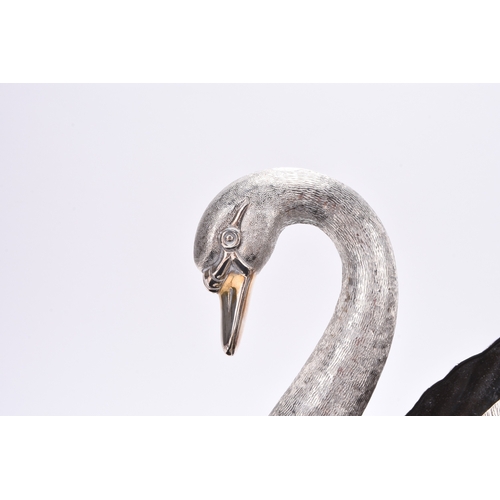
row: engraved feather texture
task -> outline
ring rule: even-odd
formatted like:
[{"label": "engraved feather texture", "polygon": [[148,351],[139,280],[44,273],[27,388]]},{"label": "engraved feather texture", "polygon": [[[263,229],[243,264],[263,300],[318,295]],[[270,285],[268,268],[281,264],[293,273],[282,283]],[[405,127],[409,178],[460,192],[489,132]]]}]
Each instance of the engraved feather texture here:
[{"label": "engraved feather texture", "polygon": [[235,255],[253,273],[258,273],[270,257],[280,233],[286,226],[299,223],[314,225],[324,231],[334,242],[342,260],[342,288],[333,316],[319,342],[300,372],[272,411],[270,415],[361,415],[369,401],[387,359],[396,323],[398,293],[395,260],[387,233],[376,214],[360,195],[345,185],[324,175],[301,169],[274,169],[249,175],[234,182],[216,196],[203,215],[198,227],[194,248],[194,258],[199,269],[204,272],[217,266],[222,257],[221,234],[231,223],[242,204],[247,204],[246,212],[240,223],[240,241]]},{"label": "engraved feather texture", "polygon": [[481,416],[500,416],[500,401],[498,401],[487,411]]}]

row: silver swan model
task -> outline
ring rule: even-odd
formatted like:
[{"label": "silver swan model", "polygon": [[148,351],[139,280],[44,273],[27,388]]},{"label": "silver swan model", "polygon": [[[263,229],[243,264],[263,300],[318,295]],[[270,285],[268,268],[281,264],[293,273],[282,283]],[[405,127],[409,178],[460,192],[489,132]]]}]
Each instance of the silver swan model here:
[{"label": "silver swan model", "polygon": [[[342,261],[342,288],[333,316],[318,344],[295,379],[272,411],[271,415],[361,415],[369,402],[387,358],[395,329],[398,293],[395,262],[388,236],[376,214],[358,194],[348,187],[324,175],[301,169],[277,169],[257,173],[239,179],[218,194],[208,207],[199,224],[195,240],[194,257],[208,290],[219,294],[221,303],[223,348],[227,355],[233,355],[238,344],[252,280],[269,259],[279,235],[286,226],[298,223],[312,224],[323,230],[334,242]],[[500,416],[500,338],[484,351],[460,363],[443,379],[426,391],[407,415],[473,415]]]},{"label": "silver swan model", "polygon": [[226,353],[232,356],[238,343],[251,282],[270,257],[280,232],[287,226],[298,223],[311,224],[323,230],[334,242],[342,261],[342,288],[333,316],[318,344],[300,372],[272,411],[271,415],[361,415],[369,401],[388,356],[396,323],[398,289],[395,262],[389,238],[377,215],[357,193],[343,184],[324,175],[301,169],[276,169],[249,175],[234,182],[215,197],[203,215],[198,227],[194,248],[195,262],[204,275],[204,283],[210,291],[218,293],[221,301],[223,346]]}]

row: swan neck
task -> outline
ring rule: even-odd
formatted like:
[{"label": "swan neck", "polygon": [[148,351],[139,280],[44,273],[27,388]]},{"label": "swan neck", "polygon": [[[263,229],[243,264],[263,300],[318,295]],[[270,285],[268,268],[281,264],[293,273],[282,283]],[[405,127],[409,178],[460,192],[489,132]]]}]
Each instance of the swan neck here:
[{"label": "swan neck", "polygon": [[397,308],[397,282],[395,262],[390,242],[383,226],[376,214],[361,196],[346,186],[331,179],[315,174],[304,179],[298,174],[299,179],[291,179],[287,196],[281,198],[282,215],[276,219],[281,226],[278,230],[295,223],[310,223],[322,229],[333,241],[340,255],[342,263],[342,288],[333,316],[318,344],[300,372],[273,410],[271,415],[361,415],[369,401],[387,359],[395,327]]}]

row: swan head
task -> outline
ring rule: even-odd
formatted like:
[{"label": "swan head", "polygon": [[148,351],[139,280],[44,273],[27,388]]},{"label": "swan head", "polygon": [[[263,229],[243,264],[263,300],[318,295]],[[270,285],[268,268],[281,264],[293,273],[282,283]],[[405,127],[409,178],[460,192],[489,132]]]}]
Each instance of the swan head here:
[{"label": "swan head", "polygon": [[273,203],[269,203],[269,193],[267,188],[270,176],[269,172],[263,172],[245,177],[235,182],[222,191],[210,204],[201,218],[195,238],[194,259],[197,266],[203,274],[203,281],[208,290],[218,294],[220,298],[222,326],[222,340],[224,352],[228,355],[233,355],[238,344],[243,325],[250,290],[253,278],[262,268],[269,258],[273,250],[279,233],[275,228],[278,218]]}]

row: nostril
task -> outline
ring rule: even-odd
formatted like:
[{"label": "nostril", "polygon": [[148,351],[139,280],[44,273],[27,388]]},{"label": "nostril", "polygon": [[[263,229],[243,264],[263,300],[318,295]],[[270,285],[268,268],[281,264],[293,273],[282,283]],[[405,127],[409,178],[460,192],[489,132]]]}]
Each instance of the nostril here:
[{"label": "nostril", "polygon": [[212,278],[206,278],[204,277],[203,281],[207,289],[211,292],[217,292],[219,291],[221,286],[221,282],[217,281]]}]

